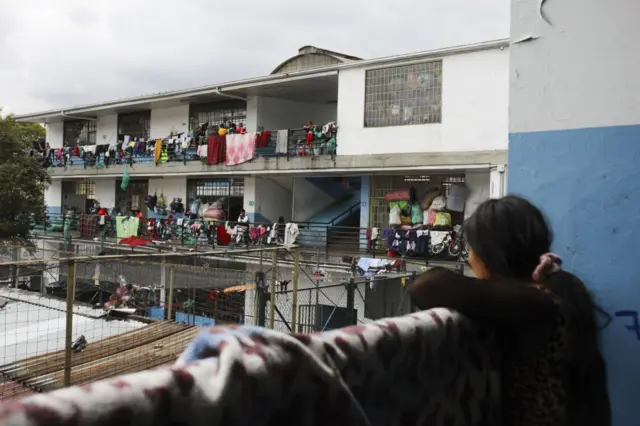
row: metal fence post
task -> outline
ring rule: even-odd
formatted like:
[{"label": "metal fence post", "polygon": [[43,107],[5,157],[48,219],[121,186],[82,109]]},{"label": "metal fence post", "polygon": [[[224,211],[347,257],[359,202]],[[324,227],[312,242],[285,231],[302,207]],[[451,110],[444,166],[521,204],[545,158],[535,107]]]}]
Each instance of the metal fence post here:
[{"label": "metal fence post", "polygon": [[65,340],[64,382],[63,383],[65,387],[71,386],[72,353],[73,337],[73,312],[75,295],[76,279],[76,261],[73,259],[68,259],[68,265],[66,304],[66,317]]},{"label": "metal fence post", "polygon": [[347,295],[346,293],[347,298],[346,302],[347,318],[347,324],[352,325],[357,325],[357,317],[354,316],[355,294],[355,281],[353,277],[351,277],[346,285]]},{"label": "metal fence post", "polygon": [[13,249],[13,257],[15,264],[11,267],[12,273],[12,277],[11,275],[13,286],[18,289],[20,282],[20,270],[19,263],[20,265],[22,251],[20,246]]},{"label": "metal fence post", "polygon": [[166,272],[167,266],[166,257],[162,257],[161,263],[160,266],[161,270],[160,281],[160,305],[164,307],[165,305],[166,307]]},{"label": "metal fence post", "polygon": [[300,256],[300,248],[296,246],[294,254],[293,276],[292,301],[291,330],[292,334],[293,333],[297,332],[297,324],[298,294],[299,278]]},{"label": "metal fence post", "polygon": [[171,321],[172,319],[172,313],[174,282],[174,266],[170,267],[169,290],[169,298],[167,306],[167,319]]},{"label": "metal fence post", "polygon": [[270,300],[269,323],[269,328],[274,330],[275,320],[275,303],[276,299],[275,294],[276,290],[277,270],[277,251],[274,249],[272,252],[271,278],[270,295]]}]

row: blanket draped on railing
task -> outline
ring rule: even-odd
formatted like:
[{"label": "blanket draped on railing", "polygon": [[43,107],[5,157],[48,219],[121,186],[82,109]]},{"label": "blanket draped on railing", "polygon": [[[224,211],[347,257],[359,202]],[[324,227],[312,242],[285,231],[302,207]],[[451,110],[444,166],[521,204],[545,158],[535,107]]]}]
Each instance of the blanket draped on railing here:
[{"label": "blanket draped on railing", "polygon": [[221,326],[202,330],[173,367],[148,371],[29,397],[21,401],[0,406],[0,425],[119,425],[188,425],[192,426],[271,425],[320,425],[324,426],[355,425],[500,425],[499,356],[491,334],[478,328],[462,315],[443,309],[435,309],[364,325],[310,335],[292,335],[250,326]]}]

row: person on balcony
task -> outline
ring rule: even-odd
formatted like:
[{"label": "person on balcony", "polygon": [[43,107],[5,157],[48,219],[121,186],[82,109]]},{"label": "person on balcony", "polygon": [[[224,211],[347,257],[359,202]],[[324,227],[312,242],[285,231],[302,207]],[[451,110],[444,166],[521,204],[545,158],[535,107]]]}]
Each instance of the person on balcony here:
[{"label": "person on balcony", "polygon": [[503,396],[503,425],[508,426],[551,425],[579,425],[610,426],[611,412],[606,383],[606,367],[598,345],[599,329],[597,318],[600,313],[609,316],[597,306],[582,281],[574,275],[561,269],[561,260],[550,252],[552,233],[541,211],[525,199],[515,196],[507,197],[489,200],[480,205],[465,225],[464,233],[470,248],[469,264],[477,278],[467,277],[442,268],[434,268],[417,278],[409,289],[413,303],[421,309],[446,307],[487,322],[494,326],[503,344],[502,392]]}]

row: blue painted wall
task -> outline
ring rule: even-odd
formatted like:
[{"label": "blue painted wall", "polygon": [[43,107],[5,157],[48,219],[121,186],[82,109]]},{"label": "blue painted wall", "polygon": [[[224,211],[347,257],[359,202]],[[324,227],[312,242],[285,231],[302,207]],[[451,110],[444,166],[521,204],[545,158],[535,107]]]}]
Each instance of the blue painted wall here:
[{"label": "blue painted wall", "polygon": [[603,333],[602,345],[607,361],[612,407],[616,426],[638,424],[637,411],[637,391],[640,387],[640,331],[633,317],[640,309],[640,269],[638,257],[640,242],[640,126],[618,126],[573,130],[510,134],[508,184],[509,192],[525,196],[542,208],[548,216],[556,235],[554,250],[563,257],[565,267],[579,276],[589,287],[603,308],[612,315],[613,320]]}]

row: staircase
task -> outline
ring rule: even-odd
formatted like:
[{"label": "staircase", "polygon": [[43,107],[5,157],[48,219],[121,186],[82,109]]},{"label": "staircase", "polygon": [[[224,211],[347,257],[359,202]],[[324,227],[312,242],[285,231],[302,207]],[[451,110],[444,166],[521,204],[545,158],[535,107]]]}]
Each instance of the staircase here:
[{"label": "staircase", "polygon": [[339,226],[329,226],[327,232],[327,251],[330,253],[353,253],[358,251],[360,247],[361,233],[359,226],[360,224],[360,204],[354,207],[343,215]]}]

